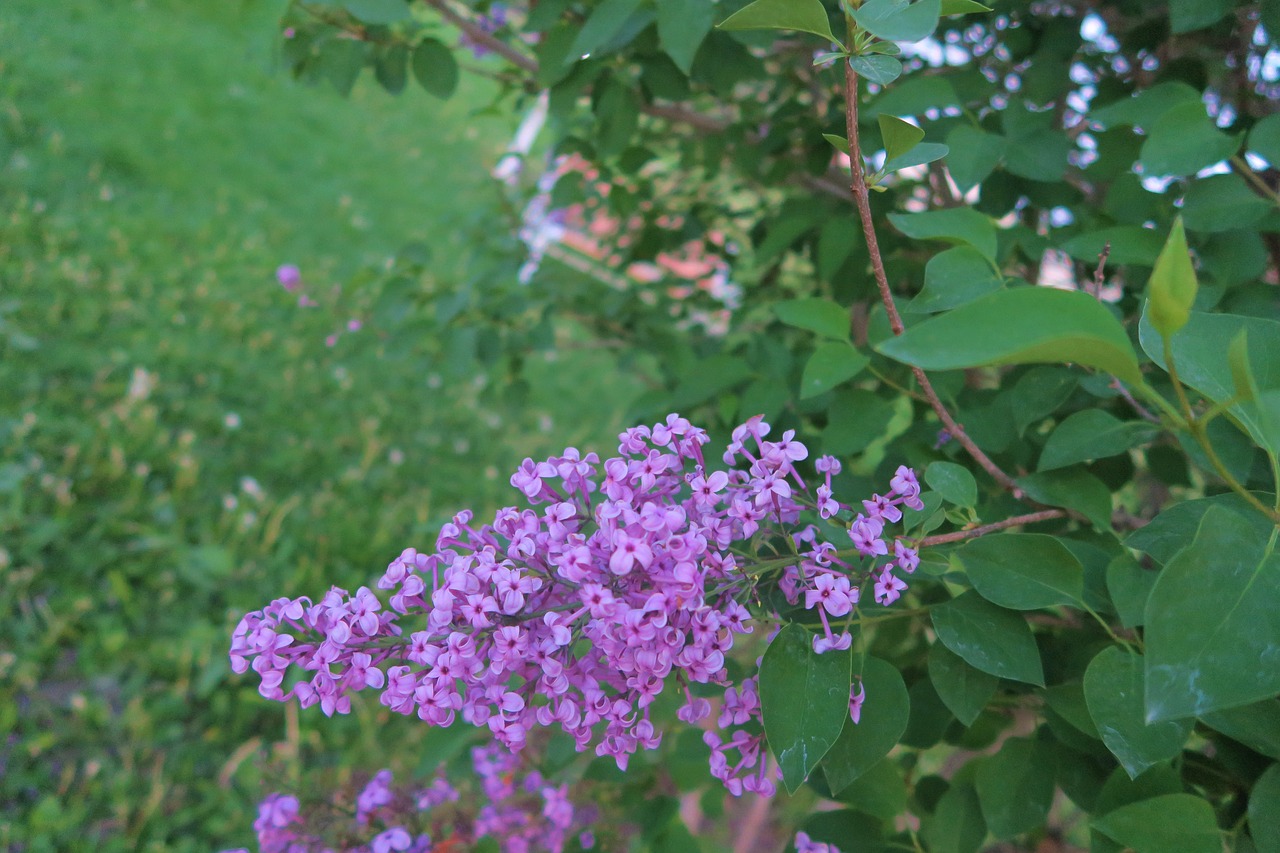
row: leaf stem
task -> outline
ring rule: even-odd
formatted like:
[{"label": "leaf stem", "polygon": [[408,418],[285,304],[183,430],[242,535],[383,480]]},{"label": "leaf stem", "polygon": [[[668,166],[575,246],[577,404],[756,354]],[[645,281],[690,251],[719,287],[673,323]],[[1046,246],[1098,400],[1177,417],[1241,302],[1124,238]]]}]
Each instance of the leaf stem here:
[{"label": "leaf stem", "polygon": [[1230,162],[1234,170],[1238,173],[1260,193],[1275,205],[1280,206],[1280,193],[1268,185],[1247,162],[1244,158],[1237,154],[1230,157]]},{"label": "leaf stem", "polygon": [[922,548],[968,540],[1011,527],[1054,519],[1068,517],[1068,513],[1061,509],[1050,509],[1033,513],[1012,517],[985,525],[944,534],[926,537],[917,541],[916,546]]},{"label": "leaf stem", "polygon": [[[844,61],[845,81],[846,128],[850,159],[851,189],[867,245],[876,284],[894,335],[902,335],[905,327],[889,286],[869,201],[869,192],[860,143],[858,121],[858,76],[848,61]],[[1020,499],[1026,497],[1015,481],[982,451],[955,420],[941,401],[924,371],[917,367],[912,367],[912,371],[925,397],[951,436],[956,439],[974,460],[1004,489]],[[850,42],[856,38],[856,27],[850,22]]]}]

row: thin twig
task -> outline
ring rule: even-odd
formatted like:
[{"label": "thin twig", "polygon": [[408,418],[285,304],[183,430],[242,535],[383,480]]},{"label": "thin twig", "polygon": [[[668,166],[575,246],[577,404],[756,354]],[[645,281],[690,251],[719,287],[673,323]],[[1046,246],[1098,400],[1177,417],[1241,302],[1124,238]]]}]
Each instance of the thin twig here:
[{"label": "thin twig", "polygon": [[[868,247],[873,272],[881,300],[885,307],[892,331],[896,335],[902,335],[905,328],[889,286],[874,225],[859,138],[858,119],[857,76],[848,62],[845,62],[846,129],[851,162],[852,192]],[[923,370],[913,366],[912,371],[931,406],[950,434],[988,474],[1015,497],[1022,498],[1024,494],[1011,477],[990,459],[973,441],[951,415],[941,401]]]},{"label": "thin twig", "polygon": [[520,68],[532,74],[537,74],[538,64],[536,60],[518,51],[483,28],[479,23],[456,12],[446,0],[424,0],[428,5],[438,11],[445,20],[464,32],[473,43],[501,56]]},{"label": "thin twig", "polygon": [[1093,290],[1092,294],[1095,298],[1100,299],[1103,286],[1105,282],[1105,267],[1111,251],[1111,245],[1110,241],[1106,241],[1102,250],[1099,255],[1098,263],[1093,275]]},{"label": "thin twig", "polygon": [[1024,515],[1012,517],[1001,521],[973,528],[923,538],[917,542],[917,546],[922,548],[963,541],[1015,526],[1068,517],[1067,511],[1059,509],[1050,509]]},{"label": "thin twig", "polygon": [[1119,380],[1113,378],[1110,387],[1117,391],[1142,418],[1155,424],[1162,424],[1161,419],[1149,410],[1142,406]]}]

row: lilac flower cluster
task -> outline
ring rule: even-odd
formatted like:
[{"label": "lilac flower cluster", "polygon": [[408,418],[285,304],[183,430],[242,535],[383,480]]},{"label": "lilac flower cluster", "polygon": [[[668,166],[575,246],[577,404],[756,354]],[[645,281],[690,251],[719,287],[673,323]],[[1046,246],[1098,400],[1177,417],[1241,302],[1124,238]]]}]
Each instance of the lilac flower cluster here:
[{"label": "lilac flower cluster", "polygon": [[[395,786],[391,770],[380,770],[356,796],[354,813],[336,797],[304,812],[297,796],[273,792],[261,802],[255,826],[260,853],[307,853],[321,850],[348,853],[440,853],[473,849],[482,838],[494,839],[505,853],[528,853],[533,850],[560,853],[573,835],[582,849],[594,848],[595,837],[591,827],[599,815],[594,807],[574,806],[568,785],[552,785],[536,770],[524,770],[518,756],[490,745],[472,750],[472,765],[480,787],[479,796],[463,799],[460,792],[439,775],[427,787]],[[248,853],[244,848],[223,853]]]},{"label": "lilac flower cluster", "polygon": [[796,834],[794,841],[796,853],[842,853],[839,849],[831,844],[823,842],[818,842],[811,840],[807,833],[801,831]]},{"label": "lilac flower cluster", "polygon": [[[604,461],[571,448],[544,463],[526,459],[510,481],[540,511],[507,507],[489,524],[474,526],[471,512],[460,513],[440,531],[434,554],[405,549],[375,585],[390,594],[385,604],[373,591],[332,589],[320,600],[280,598],[243,618],[232,636],[231,663],[235,672],[257,671],[263,697],[320,706],[325,714],[349,712],[351,693],[379,689],[382,705],[441,727],[461,718],[517,751],[535,727],[559,727],[574,739],[578,750],[611,756],[623,770],[636,749],[657,747],[662,736],[649,715],[654,699],[674,680],[687,697],[679,717],[692,724],[711,717],[710,701],[692,696],[691,684],[713,684],[725,687],[717,728],[742,727],[724,737],[709,730],[713,773],[733,791],[773,792],[758,722],[760,705],[753,678],[732,685],[724,663],[738,636],[753,631],[746,603],[762,582],[773,576],[789,602],[817,612],[823,630],[813,641],[818,652],[849,647],[850,634],[833,630],[832,619],[850,618],[869,584],[879,604],[891,604],[906,586],[893,571],[912,572],[919,561],[911,547],[884,539],[885,526],[902,518],[899,506],[920,507],[919,486],[911,470],[899,467],[888,494],[867,499],[848,527],[853,547],[840,551],[811,525],[795,531],[803,512],[814,508],[826,519],[853,512],[833,498],[832,479],[841,469],[833,457],[816,460],[825,481],[812,494],[796,467],[809,453],[789,430],[777,442],[765,439],[771,428],[758,417],[738,427],[722,457],[729,470],[711,470],[705,455],[708,434],[675,414],[659,425],[629,429],[620,436],[620,455]],[[760,549],[780,543],[795,547],[765,561]],[[286,686],[291,667],[301,678]]]}]

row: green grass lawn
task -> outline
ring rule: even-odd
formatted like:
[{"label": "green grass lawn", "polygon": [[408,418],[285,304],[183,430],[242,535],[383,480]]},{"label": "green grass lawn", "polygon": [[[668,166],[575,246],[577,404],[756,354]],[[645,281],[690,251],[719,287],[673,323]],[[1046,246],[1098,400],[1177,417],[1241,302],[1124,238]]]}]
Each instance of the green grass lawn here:
[{"label": "green grass lawn", "polygon": [[[273,64],[275,3],[5,0],[0,9],[0,722],[0,848],[23,850],[200,850],[250,843],[253,807],[272,775],[325,765],[340,773],[373,771],[396,755],[428,763],[437,751],[415,720],[387,719],[375,702],[340,722],[261,701],[251,680],[231,677],[224,652],[238,614],[282,594],[322,594],[329,584],[365,584],[405,545],[428,546],[437,523],[465,505],[484,510],[511,499],[504,480],[518,460],[576,442],[606,451],[636,386],[601,351],[568,351],[554,363],[532,360],[528,405],[495,407],[472,362],[450,362],[447,348],[387,333],[389,284],[440,291],[512,266],[477,258],[472,238],[497,205],[487,171],[516,120],[476,117],[493,93],[471,80],[446,104],[413,89],[394,100],[363,80],[351,98],[291,83]],[[298,263],[320,307],[301,309],[273,280],[278,264]],[[415,240],[432,250],[426,269],[396,278],[386,259]],[[354,315],[367,326],[326,347],[325,338]]]}]

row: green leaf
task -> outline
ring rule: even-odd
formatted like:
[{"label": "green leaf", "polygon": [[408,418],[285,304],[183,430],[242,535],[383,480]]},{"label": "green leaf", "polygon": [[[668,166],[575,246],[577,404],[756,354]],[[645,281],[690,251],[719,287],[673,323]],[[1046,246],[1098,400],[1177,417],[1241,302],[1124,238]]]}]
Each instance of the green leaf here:
[{"label": "green leaf", "polygon": [[1273,764],[1258,778],[1250,792],[1247,811],[1250,831],[1259,853],[1277,853],[1280,849],[1280,764]]},{"label": "green leaf", "polygon": [[1263,118],[1250,130],[1247,144],[1248,150],[1262,157],[1274,167],[1280,166],[1280,114],[1274,113]]},{"label": "green leaf", "polygon": [[1266,699],[1259,702],[1207,714],[1201,717],[1204,724],[1247,746],[1254,751],[1273,759],[1280,760],[1280,699]]},{"label": "green leaf", "polygon": [[1160,796],[1121,807],[1092,822],[1091,826],[1114,840],[1138,853],[1222,853],[1222,836],[1218,829],[1212,806],[1205,799],[1189,794],[1180,793]]},{"label": "green leaf", "polygon": [[1148,442],[1158,433],[1158,427],[1144,421],[1121,421],[1108,413],[1098,409],[1088,409],[1069,416],[1058,425],[1048,439],[1041,454],[1037,469],[1043,471],[1122,454],[1132,448]]},{"label": "green leaf", "polygon": [[882,86],[886,86],[894,81],[901,75],[903,68],[901,61],[894,57],[881,54],[851,56],[848,61],[850,66],[855,73],[872,83]]},{"label": "green leaf", "polygon": [[329,81],[341,95],[348,96],[365,64],[369,51],[367,44],[349,39],[330,39],[324,43],[315,62],[316,69],[321,78]]},{"label": "green leaf", "polygon": [[1156,122],[1142,146],[1140,156],[1144,174],[1152,176],[1184,176],[1193,174],[1206,167],[1230,158],[1238,150],[1240,141],[1220,131],[1208,115],[1203,104],[1190,102],[1177,105],[1170,109]]},{"label": "green leaf", "polygon": [[374,69],[375,77],[380,85],[390,94],[398,94],[403,91],[407,80],[407,73],[408,51],[404,45],[398,44],[387,49],[379,51],[376,56]]},{"label": "green leaf", "polygon": [[[1211,507],[1217,506],[1232,511],[1250,524],[1249,541],[1255,541],[1269,537],[1271,530],[1271,522],[1251,507],[1244,499],[1233,493],[1225,493],[1211,497],[1174,503],[1141,528],[1130,534],[1123,542],[1127,547],[1146,553],[1159,564],[1167,564],[1180,551],[1191,543],[1205,515]],[[1273,497],[1265,493],[1255,493],[1265,504]]]},{"label": "green leaf", "polygon": [[1029,426],[1052,413],[1071,396],[1078,384],[1081,375],[1071,369],[1054,366],[1038,366],[1027,371],[1016,383],[1010,393],[1010,405],[1015,421],[1016,432],[1020,435]]},{"label": "green leaf", "polygon": [[1011,738],[1003,742],[996,754],[978,759],[975,782],[984,818],[990,833],[999,839],[1009,839],[1042,826],[1046,820],[1055,789],[1053,757],[1044,744],[1025,738]]},{"label": "green leaf", "polygon": [[936,491],[947,501],[960,507],[971,507],[977,503],[977,484],[972,474],[964,467],[955,463],[938,461],[929,464],[925,472],[924,478],[927,485]]},{"label": "green leaf", "polygon": [[848,153],[849,147],[848,138],[835,134],[823,133],[822,136],[827,141],[841,153]]},{"label": "green leaf", "polygon": [[1110,246],[1108,264],[1134,264],[1144,266],[1154,266],[1163,246],[1158,230],[1126,225],[1089,232],[1074,237],[1061,245],[1060,249],[1075,259],[1095,267],[1105,246]]},{"label": "green leaf", "polygon": [[989,603],[977,592],[972,590],[931,610],[931,616],[939,640],[967,662],[978,669],[996,676],[1043,686],[1043,673],[1039,651],[1028,625],[1021,615]]},{"label": "green leaf", "polygon": [[759,687],[763,724],[771,749],[778,761],[788,793],[794,793],[837,740],[849,717],[852,651],[831,651],[821,654],[814,653],[811,633],[793,622],[783,628],[770,644],[760,664]]},{"label": "green leaf", "polygon": [[1040,691],[1050,708],[1076,729],[1094,740],[1100,739],[1100,735],[1087,707],[1087,702],[1082,681],[1060,683]]},{"label": "green leaf", "polygon": [[[1192,311],[1187,325],[1171,336],[1173,357],[1181,381],[1215,402],[1227,401],[1236,391],[1228,345],[1244,329],[1247,333],[1248,357],[1257,386],[1266,389],[1280,388],[1280,358],[1275,358],[1275,342],[1280,340],[1280,322],[1258,317],[1224,314],[1211,314]],[[1239,401],[1229,409],[1259,446],[1268,446],[1270,414],[1259,409],[1259,400]],[[1162,368],[1166,369],[1163,344],[1147,310],[1139,322],[1139,339],[1144,350]]]},{"label": "green leaf", "polygon": [[940,160],[947,156],[949,150],[946,145],[938,143],[920,143],[912,148],[909,152],[887,161],[882,168],[883,172],[887,174]]},{"label": "green leaf", "polygon": [[409,8],[405,0],[343,0],[343,7],[354,16],[365,24],[384,25],[397,23],[410,17]]},{"label": "green leaf", "polygon": [[1004,154],[1005,140],[1003,136],[987,133],[970,125],[963,124],[957,126],[947,135],[946,142],[949,148],[947,167],[961,192],[965,192],[981,183],[991,174],[1000,162]]},{"label": "green leaf", "polygon": [[1159,573],[1155,570],[1144,569],[1139,562],[1126,552],[1114,558],[1107,567],[1106,582],[1108,593],[1124,628],[1133,628],[1142,625],[1144,621],[1146,603]]},{"label": "green leaf", "polygon": [[1169,0],[1169,15],[1173,34],[1181,34],[1204,28],[1216,23],[1229,13],[1235,5],[1234,0]]},{"label": "green leaf", "polygon": [[1090,662],[1084,677],[1084,690],[1089,712],[1103,741],[1131,778],[1135,778],[1148,768],[1179,754],[1190,733],[1194,719],[1174,720],[1149,724],[1144,720],[1143,700],[1143,663],[1142,658],[1117,646],[1108,646]]},{"label": "green leaf", "polygon": [[1255,225],[1272,210],[1272,204],[1253,193],[1242,177],[1236,174],[1217,174],[1196,179],[1186,193],[1182,213],[1187,228],[1194,231],[1215,233],[1247,228]]},{"label": "green leaf", "polygon": [[1146,610],[1146,719],[1156,721],[1192,716],[1253,702],[1280,693],[1280,580],[1280,554],[1268,550],[1267,540],[1253,535],[1254,525],[1241,515],[1215,505],[1206,512],[1193,542],[1167,563],[1150,595]]},{"label": "green leaf", "polygon": [[888,218],[893,225],[906,236],[917,240],[934,239],[972,246],[986,257],[994,260],[996,253],[996,228],[990,219],[972,208],[956,208],[905,214],[891,213]]},{"label": "green leaf", "polygon": [[1176,106],[1190,102],[1201,103],[1201,93],[1190,85],[1179,81],[1173,81],[1159,84],[1143,90],[1132,96],[1109,104],[1089,113],[1090,122],[1104,128],[1109,128],[1130,125],[1149,131],[1166,112]]},{"label": "green leaf", "polygon": [[940,12],[941,16],[948,16],[991,11],[993,9],[973,0],[942,0]]},{"label": "green leaf", "polygon": [[975,784],[967,780],[954,780],[940,799],[933,814],[923,821],[922,834],[927,841],[930,853],[976,853],[988,833]]},{"label": "green leaf", "polygon": [[1025,287],[997,292],[914,326],[900,336],[881,342],[875,349],[890,358],[928,370],[949,370],[992,365],[1043,362],[1072,362],[1100,369],[1134,385],[1142,381],[1135,354],[1123,327],[1103,305],[1084,292],[1035,287]]},{"label": "green leaf", "polygon": [[870,363],[870,359],[846,342],[826,341],[819,344],[805,366],[801,381],[801,398],[806,399],[833,389],[856,376]]},{"label": "green leaf", "polygon": [[999,678],[972,666],[941,643],[935,643],[929,648],[928,671],[938,696],[964,725],[969,726],[974,722],[994,695],[999,683]]},{"label": "green leaf", "polygon": [[1080,605],[1083,600],[1084,579],[1083,566],[1073,553],[1053,536],[1027,533],[1003,533],[972,539],[955,553],[974,587],[984,598],[1002,607],[1019,610],[1032,610],[1061,605]]},{"label": "green leaf", "polygon": [[857,810],[886,821],[892,821],[905,812],[907,807],[907,791],[903,774],[893,759],[882,759],[840,791],[839,799]]},{"label": "green leaf", "polygon": [[430,94],[441,99],[448,99],[455,91],[458,81],[458,67],[452,51],[439,40],[432,38],[424,38],[413,51],[411,65],[413,74],[420,86]]},{"label": "green leaf", "polygon": [[[856,724],[849,720],[824,761],[824,772],[834,794],[839,794],[853,782],[877,764],[897,743],[905,730],[909,715],[909,698],[903,679],[896,668],[880,659],[868,657],[864,660],[860,683],[867,693],[860,713],[860,722]],[[844,714],[849,717],[849,698],[846,692]],[[805,701],[802,695],[797,701]]]},{"label": "green leaf", "polygon": [[1049,129],[1040,129],[1029,134],[1009,137],[1004,154],[1006,170],[1015,175],[1039,182],[1056,182],[1061,180],[1069,163],[1069,157],[1073,147],[1071,139],[1064,133]]},{"label": "green leaf", "polygon": [[884,433],[895,415],[894,404],[870,391],[862,389],[850,389],[836,393],[828,410],[827,428],[822,432],[822,447],[824,453],[842,456],[860,452]]},{"label": "green leaf", "polygon": [[1031,499],[1047,504],[1076,510],[1084,514],[1092,524],[1102,530],[1109,530],[1112,510],[1112,495],[1110,489],[1098,479],[1079,466],[1033,474],[1018,478],[1015,482]]},{"label": "green leaf", "polygon": [[814,297],[774,303],[774,312],[782,322],[788,325],[812,331],[822,336],[839,340],[848,340],[850,333],[850,322],[848,310],[830,300]]},{"label": "green leaf", "polygon": [[717,27],[726,30],[767,29],[781,29],[802,31],[821,36],[830,42],[840,44],[840,40],[835,37],[831,30],[827,12],[820,0],[757,0],[732,15]]},{"label": "green leaf", "polygon": [[567,58],[572,62],[590,55],[613,40],[623,29],[625,24],[640,7],[643,0],[601,0],[588,15],[571,46]]},{"label": "green leaf", "polygon": [[1187,324],[1198,288],[1195,271],[1187,244],[1182,218],[1178,217],[1158,258],[1148,286],[1149,313],[1153,325],[1162,336],[1168,337]]},{"label": "green leaf", "polygon": [[918,126],[898,117],[882,113],[877,117],[882,137],[887,159],[891,160],[908,152],[924,138],[924,131]]},{"label": "green leaf", "polygon": [[926,265],[924,286],[921,291],[903,310],[914,313],[933,313],[957,307],[1005,287],[1003,277],[988,258],[970,246],[962,245],[944,251],[932,257]]},{"label": "green leaf", "polygon": [[941,6],[940,0],[919,0],[909,3],[905,0],[868,0],[853,11],[854,19],[860,27],[879,38],[896,42],[917,42],[931,35],[936,27],[940,16]]},{"label": "green leaf", "polygon": [[716,8],[711,0],[663,0],[657,4],[657,25],[660,43],[663,49],[676,65],[686,76],[690,74],[694,57],[713,24]]}]

